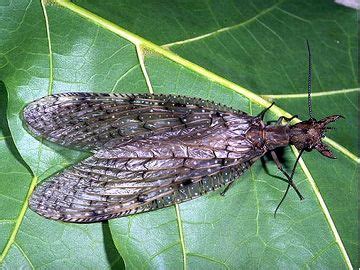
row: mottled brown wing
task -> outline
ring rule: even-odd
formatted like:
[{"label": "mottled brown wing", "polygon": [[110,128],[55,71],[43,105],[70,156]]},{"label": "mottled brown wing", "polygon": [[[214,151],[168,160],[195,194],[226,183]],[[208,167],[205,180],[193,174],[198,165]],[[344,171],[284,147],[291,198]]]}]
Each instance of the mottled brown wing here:
[{"label": "mottled brown wing", "polygon": [[[27,105],[23,112],[23,117],[27,126],[32,133],[45,139],[62,145],[80,149],[95,150],[112,140],[118,142],[132,138],[139,138],[172,130],[179,130],[185,127],[204,127],[210,125],[214,114],[222,112],[234,113],[232,109],[199,99],[179,96],[140,94],[108,94],[86,93],[63,93],[44,97]],[[236,113],[245,114],[240,112]]]},{"label": "mottled brown wing", "polygon": [[24,118],[29,128],[37,135],[62,145],[93,150],[93,156],[53,177],[36,188],[30,199],[30,207],[38,213],[48,218],[72,222],[94,222],[160,208],[197,197],[235,179],[239,175],[257,158],[264,153],[255,149],[245,138],[245,134],[251,125],[254,118],[243,113],[198,99],[156,95],[139,95],[68,93],[45,97],[28,105],[24,110]]},{"label": "mottled brown wing", "polygon": [[[70,222],[94,222],[161,208],[180,202],[195,198],[203,194],[216,189],[232,181],[251,165],[255,158],[260,157],[262,153],[256,152],[246,140],[239,140],[236,148],[230,147],[234,142],[219,139],[219,144],[208,144],[208,140],[201,145],[201,135],[188,141],[180,140],[154,140],[145,139],[126,144],[114,149],[103,149],[76,165],[51,178],[37,187],[31,197],[30,202],[31,209],[48,218]],[[213,132],[218,132],[227,133],[221,127]],[[208,139],[213,136],[209,134]]]}]

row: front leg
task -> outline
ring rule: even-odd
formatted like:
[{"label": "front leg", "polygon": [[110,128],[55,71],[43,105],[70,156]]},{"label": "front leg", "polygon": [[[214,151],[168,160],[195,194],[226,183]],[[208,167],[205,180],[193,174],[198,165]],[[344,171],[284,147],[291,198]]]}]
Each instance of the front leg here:
[{"label": "front leg", "polygon": [[260,118],[262,121],[266,113],[275,103],[274,101],[270,106],[266,108],[257,115],[256,117]]},{"label": "front leg", "polygon": [[277,123],[279,126],[282,122],[284,120],[288,122],[292,121],[293,119],[298,117],[298,115],[295,115],[289,118],[284,116],[279,117],[278,121],[277,119]]}]

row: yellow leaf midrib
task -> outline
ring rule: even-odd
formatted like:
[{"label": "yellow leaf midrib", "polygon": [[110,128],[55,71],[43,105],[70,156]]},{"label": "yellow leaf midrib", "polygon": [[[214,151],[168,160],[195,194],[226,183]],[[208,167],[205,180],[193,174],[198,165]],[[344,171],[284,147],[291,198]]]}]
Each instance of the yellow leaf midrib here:
[{"label": "yellow leaf midrib", "polygon": [[[312,92],[311,95],[313,97],[319,97],[337,95],[345,94],[350,93],[356,93],[356,92],[360,93],[360,88],[350,88],[348,89],[332,90],[317,92]],[[308,94],[307,93],[299,94],[289,93],[287,94],[262,94],[260,95],[261,97],[269,100],[269,99],[273,100],[274,99],[287,99],[308,98]]]},{"label": "yellow leaf midrib", "polygon": [[[210,80],[235,91],[245,96],[251,101],[256,103],[261,106],[266,107],[270,106],[270,102],[255,94],[249,90],[244,88],[213,73],[179,56],[174,53],[159,46],[139,36],[124,29],[119,26],[96,15],[83,8],[72,3],[66,0],[55,0],[59,5],[68,9],[106,29],[115,33],[131,42],[138,48],[144,48],[155,52],[185,67],[202,75]],[[347,264],[351,269],[351,265],[349,258],[343,245],[329,213],[325,205],[324,213]],[[360,163],[360,159],[344,147],[329,138],[325,138],[324,140],[335,148],[355,161]],[[282,109],[274,105],[271,109],[272,112],[279,116],[283,116],[292,117],[289,113]],[[302,168],[305,173],[308,172],[306,165],[302,162]],[[313,180],[310,174],[309,181]],[[182,254],[184,255],[184,260],[186,260],[186,254]],[[323,201],[320,194],[320,202]],[[184,267],[186,267],[186,261],[184,262]],[[183,253],[186,250],[182,247]],[[301,121],[298,118],[297,121]],[[183,233],[181,230],[181,236]],[[178,211],[177,206],[176,209]]]},{"label": "yellow leaf midrib", "polygon": [[[249,90],[234,83],[206,69],[183,58],[178,55],[155,44],[99,16],[67,0],[54,0],[55,3],[87,19],[105,29],[114,33],[131,42],[137,47],[144,48],[155,52],[187,68],[199,74],[216,83],[232,90],[246,97],[253,102],[263,107],[267,107],[271,105],[270,102]],[[324,138],[325,142],[329,144],[336,149],[354,161],[360,164],[360,158],[358,157],[347,149],[329,138]],[[290,117],[293,116],[279,107],[274,105],[270,109],[275,115]],[[300,122],[300,119],[296,119],[295,122]]]},{"label": "yellow leaf midrib", "polygon": [[[332,233],[333,233],[336,242],[340,250],[344,260],[348,268],[349,269],[353,269],[351,262],[344,245],[342,240],[335,225],[335,223],[331,216],[330,212],[316,184],[316,183],[302,157],[299,160],[299,164],[307,179],[310,184],[311,187],[314,192],[317,199],[319,203],[323,213]],[[295,146],[291,146],[293,153],[297,156],[299,155],[299,151],[297,150]]]},{"label": "yellow leaf midrib", "polygon": [[[243,95],[253,102],[254,102],[264,107],[271,105],[268,101],[250,91],[211,72],[169,51],[122,28],[68,1],[64,0],[55,0],[59,5],[69,9],[101,26],[106,29],[115,33],[133,43],[138,48],[143,47],[154,51],[202,75],[210,80],[235,91]],[[12,233],[6,246],[0,257],[0,262],[2,262],[9,250],[11,246],[15,241],[16,235],[19,229],[25,214],[28,204],[28,200],[37,182],[37,178],[33,176],[29,189]],[[348,156],[356,162],[360,163],[359,158],[342,146],[330,139],[326,138],[326,142],[330,144],[344,154]],[[270,110],[278,116],[284,115],[289,117],[291,115],[277,106],[273,106]],[[52,71],[52,59],[51,42],[49,38],[49,50],[50,66]],[[50,95],[52,91],[52,73],[50,76],[49,90]],[[48,28],[47,30],[48,37],[50,37]],[[179,216],[181,214],[177,212]]]}]

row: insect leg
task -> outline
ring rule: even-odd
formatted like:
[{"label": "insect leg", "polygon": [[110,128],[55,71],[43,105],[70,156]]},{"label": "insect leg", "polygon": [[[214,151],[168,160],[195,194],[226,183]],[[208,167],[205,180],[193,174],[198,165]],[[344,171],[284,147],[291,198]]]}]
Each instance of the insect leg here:
[{"label": "insect leg", "polygon": [[222,196],[224,196],[226,192],[227,192],[234,182],[230,182],[220,194]]},{"label": "insect leg", "polygon": [[284,120],[288,122],[289,122],[295,118],[299,117],[297,116],[299,115],[295,115],[289,118],[284,116],[279,117],[278,121],[277,119],[277,124],[282,124],[280,123]]},{"label": "insect leg", "polygon": [[293,181],[292,180],[298,160],[300,156],[300,153],[297,160],[294,165],[291,176],[282,168],[282,165],[279,160],[275,152],[273,151],[269,152],[271,153],[273,159],[276,164],[278,169],[284,174],[288,181],[287,181],[290,186],[293,187],[300,199],[301,200],[305,198],[303,197]]},{"label": "insect leg", "polygon": [[[289,181],[287,188],[281,200],[276,208],[274,212],[274,217],[276,217],[276,215],[277,211],[282,203],[286,197],[290,187],[291,186],[295,189],[300,197],[301,201],[303,199],[302,195],[299,192],[295,187],[294,183],[292,181],[293,175],[294,177],[295,170],[299,160],[304,151],[302,148],[295,162]],[[282,167],[281,164],[277,158],[276,153],[272,151],[271,152],[271,153],[274,159],[275,156],[275,158],[280,165],[280,167]],[[287,177],[288,175],[286,172],[279,168],[279,165],[278,167]]]},{"label": "insect leg", "polygon": [[278,210],[279,209],[281,204],[282,204],[286,197],[291,185],[289,184],[288,184],[285,192],[282,198],[276,208],[274,212],[274,218],[276,218],[276,214]]},{"label": "insect leg", "polygon": [[257,115],[256,117],[258,117],[262,119],[264,118],[265,114],[275,103],[274,101],[270,106],[266,108]]}]

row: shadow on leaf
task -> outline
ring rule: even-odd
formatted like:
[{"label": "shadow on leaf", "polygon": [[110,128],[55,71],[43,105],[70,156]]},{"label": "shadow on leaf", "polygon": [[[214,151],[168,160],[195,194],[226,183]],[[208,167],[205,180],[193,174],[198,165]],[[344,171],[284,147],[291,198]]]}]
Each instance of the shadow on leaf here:
[{"label": "shadow on leaf", "polygon": [[33,175],[32,171],[28,164],[24,161],[17,148],[12,138],[7,119],[8,98],[7,93],[6,87],[4,82],[0,80],[0,135],[2,132],[2,135],[8,148],[11,152],[12,154],[18,161],[21,164]]},{"label": "shadow on leaf", "polygon": [[104,245],[106,253],[107,258],[111,265],[111,269],[125,269],[125,265],[122,258],[118,252],[114,244],[110,230],[108,222],[106,221],[107,222],[102,222],[102,229],[104,241]]}]

